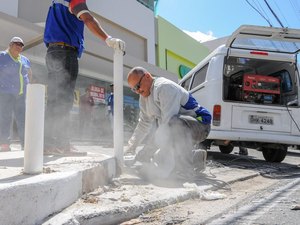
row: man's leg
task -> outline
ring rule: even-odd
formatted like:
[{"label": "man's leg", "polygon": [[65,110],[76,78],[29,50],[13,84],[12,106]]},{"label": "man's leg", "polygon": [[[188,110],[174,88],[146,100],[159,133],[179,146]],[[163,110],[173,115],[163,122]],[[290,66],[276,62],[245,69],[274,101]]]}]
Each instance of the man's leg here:
[{"label": "man's leg", "polygon": [[112,112],[110,112],[108,113],[108,117],[110,124],[112,133],[113,133],[114,125],[114,120]]},{"label": "man's leg", "polygon": [[194,149],[194,146],[204,140],[208,136],[210,129],[210,125],[205,125],[201,123],[194,118],[190,116],[181,115],[173,117],[170,121],[171,140],[172,144],[173,142],[176,165],[176,170],[183,173],[187,173],[195,171],[199,171],[205,169],[206,157],[206,151],[202,150],[198,150]]},{"label": "man's leg", "polygon": [[60,148],[67,151],[70,151],[69,128],[69,113],[73,104],[73,94],[78,73],[78,64],[77,53],[76,51],[63,49],[58,46],[50,46],[47,52],[46,61],[48,72],[48,88],[47,92],[48,100],[46,114],[45,145],[47,146]]},{"label": "man's leg", "polygon": [[15,106],[14,110],[17,127],[19,139],[20,139],[20,143],[22,148],[24,147],[24,143],[25,125],[25,96],[23,95],[18,97],[17,97]]},{"label": "man's leg", "polygon": [[248,155],[248,149],[244,147],[241,147],[240,145],[239,150],[239,154],[242,155]]},{"label": "man's leg", "polygon": [[[195,166],[203,168],[203,165],[206,160],[206,154],[199,154],[199,151],[195,152],[194,149],[194,145],[205,139],[209,133],[210,125],[204,125],[198,122],[195,118],[188,116],[174,116],[170,121],[168,125],[160,126],[155,133],[155,142],[159,149],[155,153],[151,162],[149,163],[144,163],[143,171],[143,175],[151,179],[164,179],[170,177],[174,173],[178,173],[187,175],[193,175],[192,173],[199,170]],[[202,161],[197,166],[197,159]]]},{"label": "man's leg", "polygon": [[12,94],[0,93],[0,142],[1,146],[0,151],[10,151],[9,144],[10,129],[11,127],[13,110],[15,102],[15,98]]},{"label": "man's leg", "polygon": [[154,153],[151,163],[143,163],[143,167],[142,170],[143,176],[151,180],[159,179],[163,179],[170,178],[174,172],[185,170],[190,171],[192,166],[192,152],[193,144],[189,130],[187,128],[186,123],[177,116],[176,116],[170,120],[169,124],[165,125],[159,126],[155,133],[155,143],[159,149]]},{"label": "man's leg", "polygon": [[184,120],[192,134],[191,134],[193,142],[192,159],[193,165],[193,170],[196,172],[201,172],[205,170],[206,166],[207,153],[206,149],[199,149],[199,144],[204,142],[209,134],[211,128],[211,124],[203,124],[196,120],[195,118],[181,115],[179,118]]}]

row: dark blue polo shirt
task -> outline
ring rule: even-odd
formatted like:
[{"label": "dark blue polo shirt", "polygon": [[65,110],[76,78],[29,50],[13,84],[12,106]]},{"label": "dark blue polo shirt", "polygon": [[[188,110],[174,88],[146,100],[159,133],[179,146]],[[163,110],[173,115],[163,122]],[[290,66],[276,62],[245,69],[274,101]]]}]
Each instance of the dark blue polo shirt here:
[{"label": "dark blue polo shirt", "polygon": [[80,57],[84,49],[84,23],[80,19],[80,15],[88,11],[86,0],[53,0],[48,12],[44,34],[44,42],[48,48],[49,43],[63,42],[69,45],[77,48],[78,52],[78,57]]}]

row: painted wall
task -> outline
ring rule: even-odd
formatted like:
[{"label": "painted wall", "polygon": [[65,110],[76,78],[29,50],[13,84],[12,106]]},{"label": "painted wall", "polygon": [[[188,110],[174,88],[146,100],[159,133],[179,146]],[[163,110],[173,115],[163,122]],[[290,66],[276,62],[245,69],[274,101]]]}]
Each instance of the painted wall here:
[{"label": "painted wall", "polygon": [[126,43],[128,43],[127,47],[132,49],[137,48],[143,48],[144,54],[142,59],[148,62],[148,63],[155,64],[155,21],[154,12],[135,0],[114,0],[113,3],[109,1],[89,0],[87,3],[90,10],[122,27],[123,29],[127,29],[135,38],[134,40],[127,39],[126,37],[130,35],[122,37]]},{"label": "painted wall", "polygon": [[181,78],[179,70],[181,65],[192,68],[199,62],[208,55],[209,49],[173,25],[158,15],[157,20],[157,62],[158,66],[171,72],[177,74],[179,79]]},{"label": "painted wall", "polygon": [[9,15],[17,17],[18,13],[18,4],[19,0],[0,0],[0,6],[1,4],[0,11],[3,12],[4,12]]}]

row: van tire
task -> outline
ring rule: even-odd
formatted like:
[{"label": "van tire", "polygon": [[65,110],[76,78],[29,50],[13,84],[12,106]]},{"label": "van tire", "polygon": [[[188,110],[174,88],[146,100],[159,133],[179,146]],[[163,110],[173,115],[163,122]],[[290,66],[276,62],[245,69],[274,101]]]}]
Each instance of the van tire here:
[{"label": "van tire", "polygon": [[267,162],[281,162],[285,159],[287,152],[287,147],[284,147],[280,149],[264,148],[263,147],[262,151],[264,158]]},{"label": "van tire", "polygon": [[234,147],[232,144],[227,145],[226,146],[224,145],[219,145],[219,147],[220,151],[224,154],[229,154],[233,151]]}]

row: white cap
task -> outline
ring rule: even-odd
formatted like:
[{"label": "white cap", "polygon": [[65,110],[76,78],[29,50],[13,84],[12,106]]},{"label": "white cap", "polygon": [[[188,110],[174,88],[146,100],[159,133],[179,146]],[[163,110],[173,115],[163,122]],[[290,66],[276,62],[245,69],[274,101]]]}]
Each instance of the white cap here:
[{"label": "white cap", "polygon": [[24,46],[24,44],[23,40],[19,37],[13,37],[10,42],[12,43],[13,41],[13,43],[18,42],[23,44]]}]

